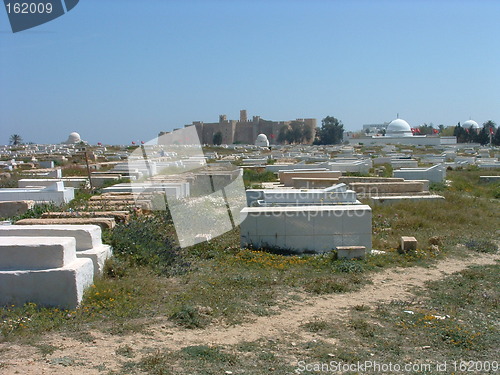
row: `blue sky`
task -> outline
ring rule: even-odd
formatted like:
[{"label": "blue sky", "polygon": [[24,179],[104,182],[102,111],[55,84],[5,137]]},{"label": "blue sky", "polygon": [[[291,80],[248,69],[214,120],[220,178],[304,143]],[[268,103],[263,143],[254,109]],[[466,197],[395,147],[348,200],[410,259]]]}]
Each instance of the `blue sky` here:
[{"label": "blue sky", "polygon": [[75,8],[62,17],[32,29],[12,34],[4,8],[0,9],[0,144],[6,144],[13,132],[34,143],[56,143],[65,140],[73,130],[92,143],[128,144],[132,141],[153,139],[160,130],[170,130],[196,120],[215,122],[220,113],[237,120],[240,109],[247,109],[249,116],[257,115],[270,120],[287,120],[306,117],[321,118],[331,115],[341,119],[348,130],[359,130],[363,124],[390,121],[398,114],[413,126],[429,123],[451,125],[472,118],[480,123],[490,119],[500,124],[500,1],[430,1],[224,0],[142,0],[82,0]]}]

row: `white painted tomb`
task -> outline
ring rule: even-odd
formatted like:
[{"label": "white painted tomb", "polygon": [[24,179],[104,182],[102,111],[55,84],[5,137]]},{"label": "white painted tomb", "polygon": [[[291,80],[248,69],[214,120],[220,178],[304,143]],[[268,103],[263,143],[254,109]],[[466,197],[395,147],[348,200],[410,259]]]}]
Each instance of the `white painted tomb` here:
[{"label": "white painted tomb", "polygon": [[240,234],[241,246],[245,247],[282,249],[298,253],[306,252],[315,253],[329,252],[339,246],[364,246],[368,254],[372,247],[372,212],[369,205],[352,205],[295,206],[257,207],[246,207],[241,212],[241,225]]},{"label": "white painted tomb", "polygon": [[72,237],[25,237],[11,236],[0,238],[0,305],[12,304],[21,305],[27,302],[33,302],[45,306],[55,306],[67,309],[75,309],[82,300],[84,291],[93,283],[94,269],[91,259],[76,257],[76,240]]},{"label": "white painted tomb", "polygon": [[446,170],[445,166],[441,164],[438,164],[428,168],[403,168],[393,171],[393,176],[396,177],[403,178],[406,180],[428,180],[432,182],[443,182],[446,177]]},{"label": "white painted tomb", "polygon": [[88,187],[89,183],[87,178],[79,178],[75,177],[73,178],[51,179],[20,179],[18,182],[18,188],[34,188],[47,187],[52,185],[57,182],[63,182],[63,186],[77,189],[82,188]]},{"label": "white painted tomb", "polygon": [[339,184],[323,189],[294,189],[290,188],[278,189],[250,189],[246,190],[247,200],[248,207],[255,206],[278,205],[321,205],[344,204],[360,204],[356,197],[356,193],[352,190],[348,190],[346,184]]},{"label": "white painted tomb", "polygon": [[65,188],[63,182],[56,182],[46,187],[34,188],[4,188],[0,189],[0,201],[10,201],[31,200],[37,202],[51,202],[57,204],[69,203],[74,197],[74,188]]},{"label": "white painted tomb", "polygon": [[81,258],[89,258],[92,262],[95,276],[102,275],[105,260],[112,256],[112,248],[108,245],[102,244],[101,233],[101,227],[94,225],[11,225],[9,226],[0,226],[0,242],[9,237],[73,237],[76,241],[76,257]]}]

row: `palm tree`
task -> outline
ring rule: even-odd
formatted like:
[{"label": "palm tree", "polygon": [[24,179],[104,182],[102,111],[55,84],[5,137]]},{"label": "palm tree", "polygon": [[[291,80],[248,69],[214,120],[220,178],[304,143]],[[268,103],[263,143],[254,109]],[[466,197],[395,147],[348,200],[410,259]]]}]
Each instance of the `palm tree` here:
[{"label": "palm tree", "polygon": [[22,142],[22,137],[18,134],[14,134],[10,136],[10,143],[15,146],[17,146],[21,144]]}]

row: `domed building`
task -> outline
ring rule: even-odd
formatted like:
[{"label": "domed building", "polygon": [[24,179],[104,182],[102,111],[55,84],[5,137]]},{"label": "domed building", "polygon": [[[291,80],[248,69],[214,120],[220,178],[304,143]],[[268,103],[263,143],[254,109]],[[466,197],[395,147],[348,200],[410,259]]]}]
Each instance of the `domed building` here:
[{"label": "domed building", "polygon": [[[432,146],[453,145],[457,144],[457,138],[454,136],[445,136],[439,135],[436,131],[432,134],[420,134],[417,130],[415,135],[414,133],[415,129],[412,129],[409,123],[397,116],[397,118],[389,123],[385,122],[382,124],[367,124],[363,125],[363,129],[362,136],[350,137],[349,143],[354,144],[356,143],[366,145],[384,145],[391,144],[423,146]],[[385,129],[385,133],[380,134],[379,129]],[[373,129],[377,129],[377,134],[373,135]]]},{"label": "domed building", "polygon": [[468,129],[472,129],[477,131],[480,130],[480,127],[478,123],[473,120],[466,120],[462,125],[463,128]]},{"label": "domed building", "polygon": [[68,144],[76,144],[81,142],[82,141],[80,136],[77,132],[73,132],[69,134],[68,139],[63,143]]},{"label": "domed building", "polygon": [[386,136],[391,137],[400,137],[413,136],[413,133],[410,126],[405,120],[401,119],[398,118],[389,123],[386,130]]},{"label": "domed building", "polygon": [[269,147],[269,141],[266,135],[264,134],[259,134],[256,139],[255,142],[255,146],[264,147]]}]

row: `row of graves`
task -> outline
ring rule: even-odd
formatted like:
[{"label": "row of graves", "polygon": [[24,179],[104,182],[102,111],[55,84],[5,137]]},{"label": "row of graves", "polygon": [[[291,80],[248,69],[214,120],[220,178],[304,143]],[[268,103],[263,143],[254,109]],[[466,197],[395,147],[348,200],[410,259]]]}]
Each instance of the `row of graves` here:
[{"label": "row of graves", "polygon": [[[100,189],[101,193],[92,196],[78,205],[72,204],[71,209],[44,212],[40,218],[16,220],[14,225],[9,221],[0,222],[0,305],[12,304],[17,305],[32,302],[45,306],[55,306],[67,309],[74,309],[80,304],[85,290],[102,274],[105,260],[112,256],[112,248],[102,243],[102,229],[112,230],[117,223],[128,221],[132,215],[146,215],[170,198],[180,200],[190,197],[193,192],[197,194],[203,193],[207,186],[211,189],[232,181],[236,177],[241,175],[239,169],[227,171],[218,164],[204,170],[198,168],[206,166],[205,159],[190,158],[172,163],[165,154],[144,164],[132,159],[128,163],[116,162],[105,176],[120,181],[125,178],[130,182],[124,182]],[[19,182],[18,188],[8,189],[10,195],[4,195],[0,203],[0,217],[6,219],[15,217],[40,204],[51,203],[58,207],[72,201],[76,190],[90,186],[89,179],[63,178],[59,168],[47,168],[42,172],[34,167]],[[41,195],[38,191],[67,191],[71,194],[63,200],[53,195]],[[173,167],[176,173],[159,174],[155,171]],[[197,242],[211,237],[197,236]],[[95,176],[102,177],[98,172]]]},{"label": "row of graves", "polygon": [[[112,248],[101,243],[102,229],[111,229],[119,222],[127,222],[132,215],[140,215],[169,206],[181,246],[188,246],[214,237],[239,226],[241,246],[290,253],[323,253],[336,250],[339,258],[362,258],[376,252],[372,248],[372,204],[389,204],[403,200],[444,200],[442,196],[430,194],[430,183],[445,182],[447,169],[470,164],[497,167],[498,157],[494,150],[469,149],[401,149],[390,145],[372,149],[348,146],[279,146],[271,149],[253,146],[231,145],[221,152],[212,151],[205,156],[196,150],[178,148],[170,151],[154,146],[147,150],[139,148],[137,154],[127,154],[127,163],[120,154],[114,160],[111,154],[104,162],[107,168],[93,168],[89,177],[63,177],[60,169],[51,164],[38,164],[34,168],[18,167],[24,171],[17,188],[0,189],[0,218],[15,217],[42,203],[64,205],[73,200],[77,189],[92,187],[100,189],[101,193],[69,209],[46,212],[40,218],[19,220],[13,225],[0,225],[0,304],[32,302],[45,305],[74,309],[80,303],[84,292],[102,272],[104,261],[112,255]],[[275,173],[279,181],[262,188],[245,190],[241,173],[245,168]],[[385,177],[384,168],[390,165],[393,170],[392,177]],[[497,177],[484,175],[484,180]]]}]

